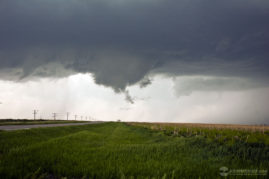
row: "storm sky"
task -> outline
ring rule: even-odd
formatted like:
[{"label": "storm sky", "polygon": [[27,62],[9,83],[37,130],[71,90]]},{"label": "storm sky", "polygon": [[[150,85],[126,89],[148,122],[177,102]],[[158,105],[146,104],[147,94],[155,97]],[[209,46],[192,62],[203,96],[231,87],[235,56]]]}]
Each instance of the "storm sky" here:
[{"label": "storm sky", "polygon": [[0,0],[0,103],[0,118],[32,118],[32,110],[37,108],[44,118],[50,118],[52,112],[57,112],[62,115],[66,112],[87,116],[92,116],[101,120],[120,120],[147,121],[181,122],[232,123],[249,123],[254,124],[269,123],[269,32],[269,0],[263,0],[145,0]]}]

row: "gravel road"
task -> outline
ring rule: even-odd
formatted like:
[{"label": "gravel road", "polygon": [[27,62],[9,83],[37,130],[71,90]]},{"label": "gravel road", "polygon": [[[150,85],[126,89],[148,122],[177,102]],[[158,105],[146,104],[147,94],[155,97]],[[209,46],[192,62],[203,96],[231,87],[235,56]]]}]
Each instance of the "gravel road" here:
[{"label": "gravel road", "polygon": [[85,125],[100,123],[103,123],[100,121],[93,121],[95,122],[79,123],[73,123],[57,124],[45,124],[29,125],[12,125],[0,126],[0,130],[10,131],[12,130],[16,130],[27,129],[36,128],[53,127],[68,126]]}]

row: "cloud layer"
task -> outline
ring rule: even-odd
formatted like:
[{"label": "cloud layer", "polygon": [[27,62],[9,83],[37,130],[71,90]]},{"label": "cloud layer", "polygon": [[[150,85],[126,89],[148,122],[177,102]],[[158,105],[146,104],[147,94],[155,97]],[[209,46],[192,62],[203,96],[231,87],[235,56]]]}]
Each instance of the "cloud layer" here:
[{"label": "cloud layer", "polygon": [[244,78],[262,81],[263,84],[268,84],[269,70],[268,52],[269,46],[269,4],[267,0],[229,0],[225,1],[177,0],[138,1],[132,0],[83,0],[79,1],[71,0],[66,1],[60,0],[49,1],[39,0],[27,0],[23,1],[17,0],[0,0],[0,21],[1,25],[0,32],[0,78],[8,80],[24,80],[36,77],[62,77],[77,73],[92,73],[97,84],[111,87],[117,92],[126,92],[126,98],[132,100],[125,87],[138,83],[142,86],[150,84],[150,80],[147,81],[148,76],[161,73],[173,76],[188,75],[199,75],[238,78]]},{"label": "cloud layer", "polygon": [[224,92],[235,91],[233,92],[240,91],[244,91],[251,90],[257,88],[262,88],[267,86],[267,84],[263,82],[265,81],[254,80],[243,78],[220,77],[204,76],[193,76],[189,77],[184,76],[186,77],[178,77],[174,79],[174,88],[177,96],[188,96],[192,94],[194,92],[220,92],[218,93]]}]

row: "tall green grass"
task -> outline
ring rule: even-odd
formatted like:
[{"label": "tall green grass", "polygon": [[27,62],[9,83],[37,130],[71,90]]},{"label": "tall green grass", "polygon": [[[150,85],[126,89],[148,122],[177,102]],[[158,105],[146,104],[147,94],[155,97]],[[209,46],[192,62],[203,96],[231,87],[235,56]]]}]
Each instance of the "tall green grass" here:
[{"label": "tall green grass", "polygon": [[267,169],[269,165],[267,145],[260,145],[253,147],[258,150],[253,153],[252,148],[250,152],[253,157],[244,156],[245,152],[250,146],[235,142],[231,145],[211,140],[203,135],[194,135],[190,136],[178,135],[171,135],[165,131],[152,130],[139,126],[133,126],[122,123],[105,123],[83,126],[73,126],[54,128],[45,128],[26,130],[7,132],[0,132],[0,178],[59,178],[63,177],[72,178],[200,178],[222,178],[219,174],[219,167],[226,166],[230,168]]}]

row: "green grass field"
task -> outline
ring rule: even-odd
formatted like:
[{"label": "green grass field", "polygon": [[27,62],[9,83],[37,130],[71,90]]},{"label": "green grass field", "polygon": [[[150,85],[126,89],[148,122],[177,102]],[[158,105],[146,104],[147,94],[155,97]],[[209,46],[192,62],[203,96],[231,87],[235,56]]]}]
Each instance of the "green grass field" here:
[{"label": "green grass field", "polygon": [[82,123],[87,121],[81,121],[67,120],[69,121],[65,120],[34,120],[22,119],[18,120],[12,119],[1,119],[0,122],[0,126],[5,125],[27,125],[44,124],[54,124],[71,123]]},{"label": "green grass field", "polygon": [[[258,138],[254,141],[232,140],[216,140],[213,136],[220,132],[211,130],[201,132],[194,135],[188,135],[189,131],[187,133],[179,132],[175,135],[167,130],[153,130],[146,127],[133,124],[119,123],[103,123],[81,126],[76,126],[45,128],[7,132],[3,131],[0,132],[0,178],[60,178],[64,177],[71,178],[200,178],[222,178],[219,173],[219,168],[225,166],[231,169],[253,169],[268,170],[269,166],[269,147],[266,141],[268,138],[268,133],[263,134],[257,133],[248,133],[249,138]],[[231,135],[226,130],[222,135]],[[245,136],[246,131],[242,131],[242,136]],[[239,178],[246,176],[233,176]],[[264,178],[269,177],[268,176],[259,176]],[[238,130],[237,135],[241,136]]]}]

